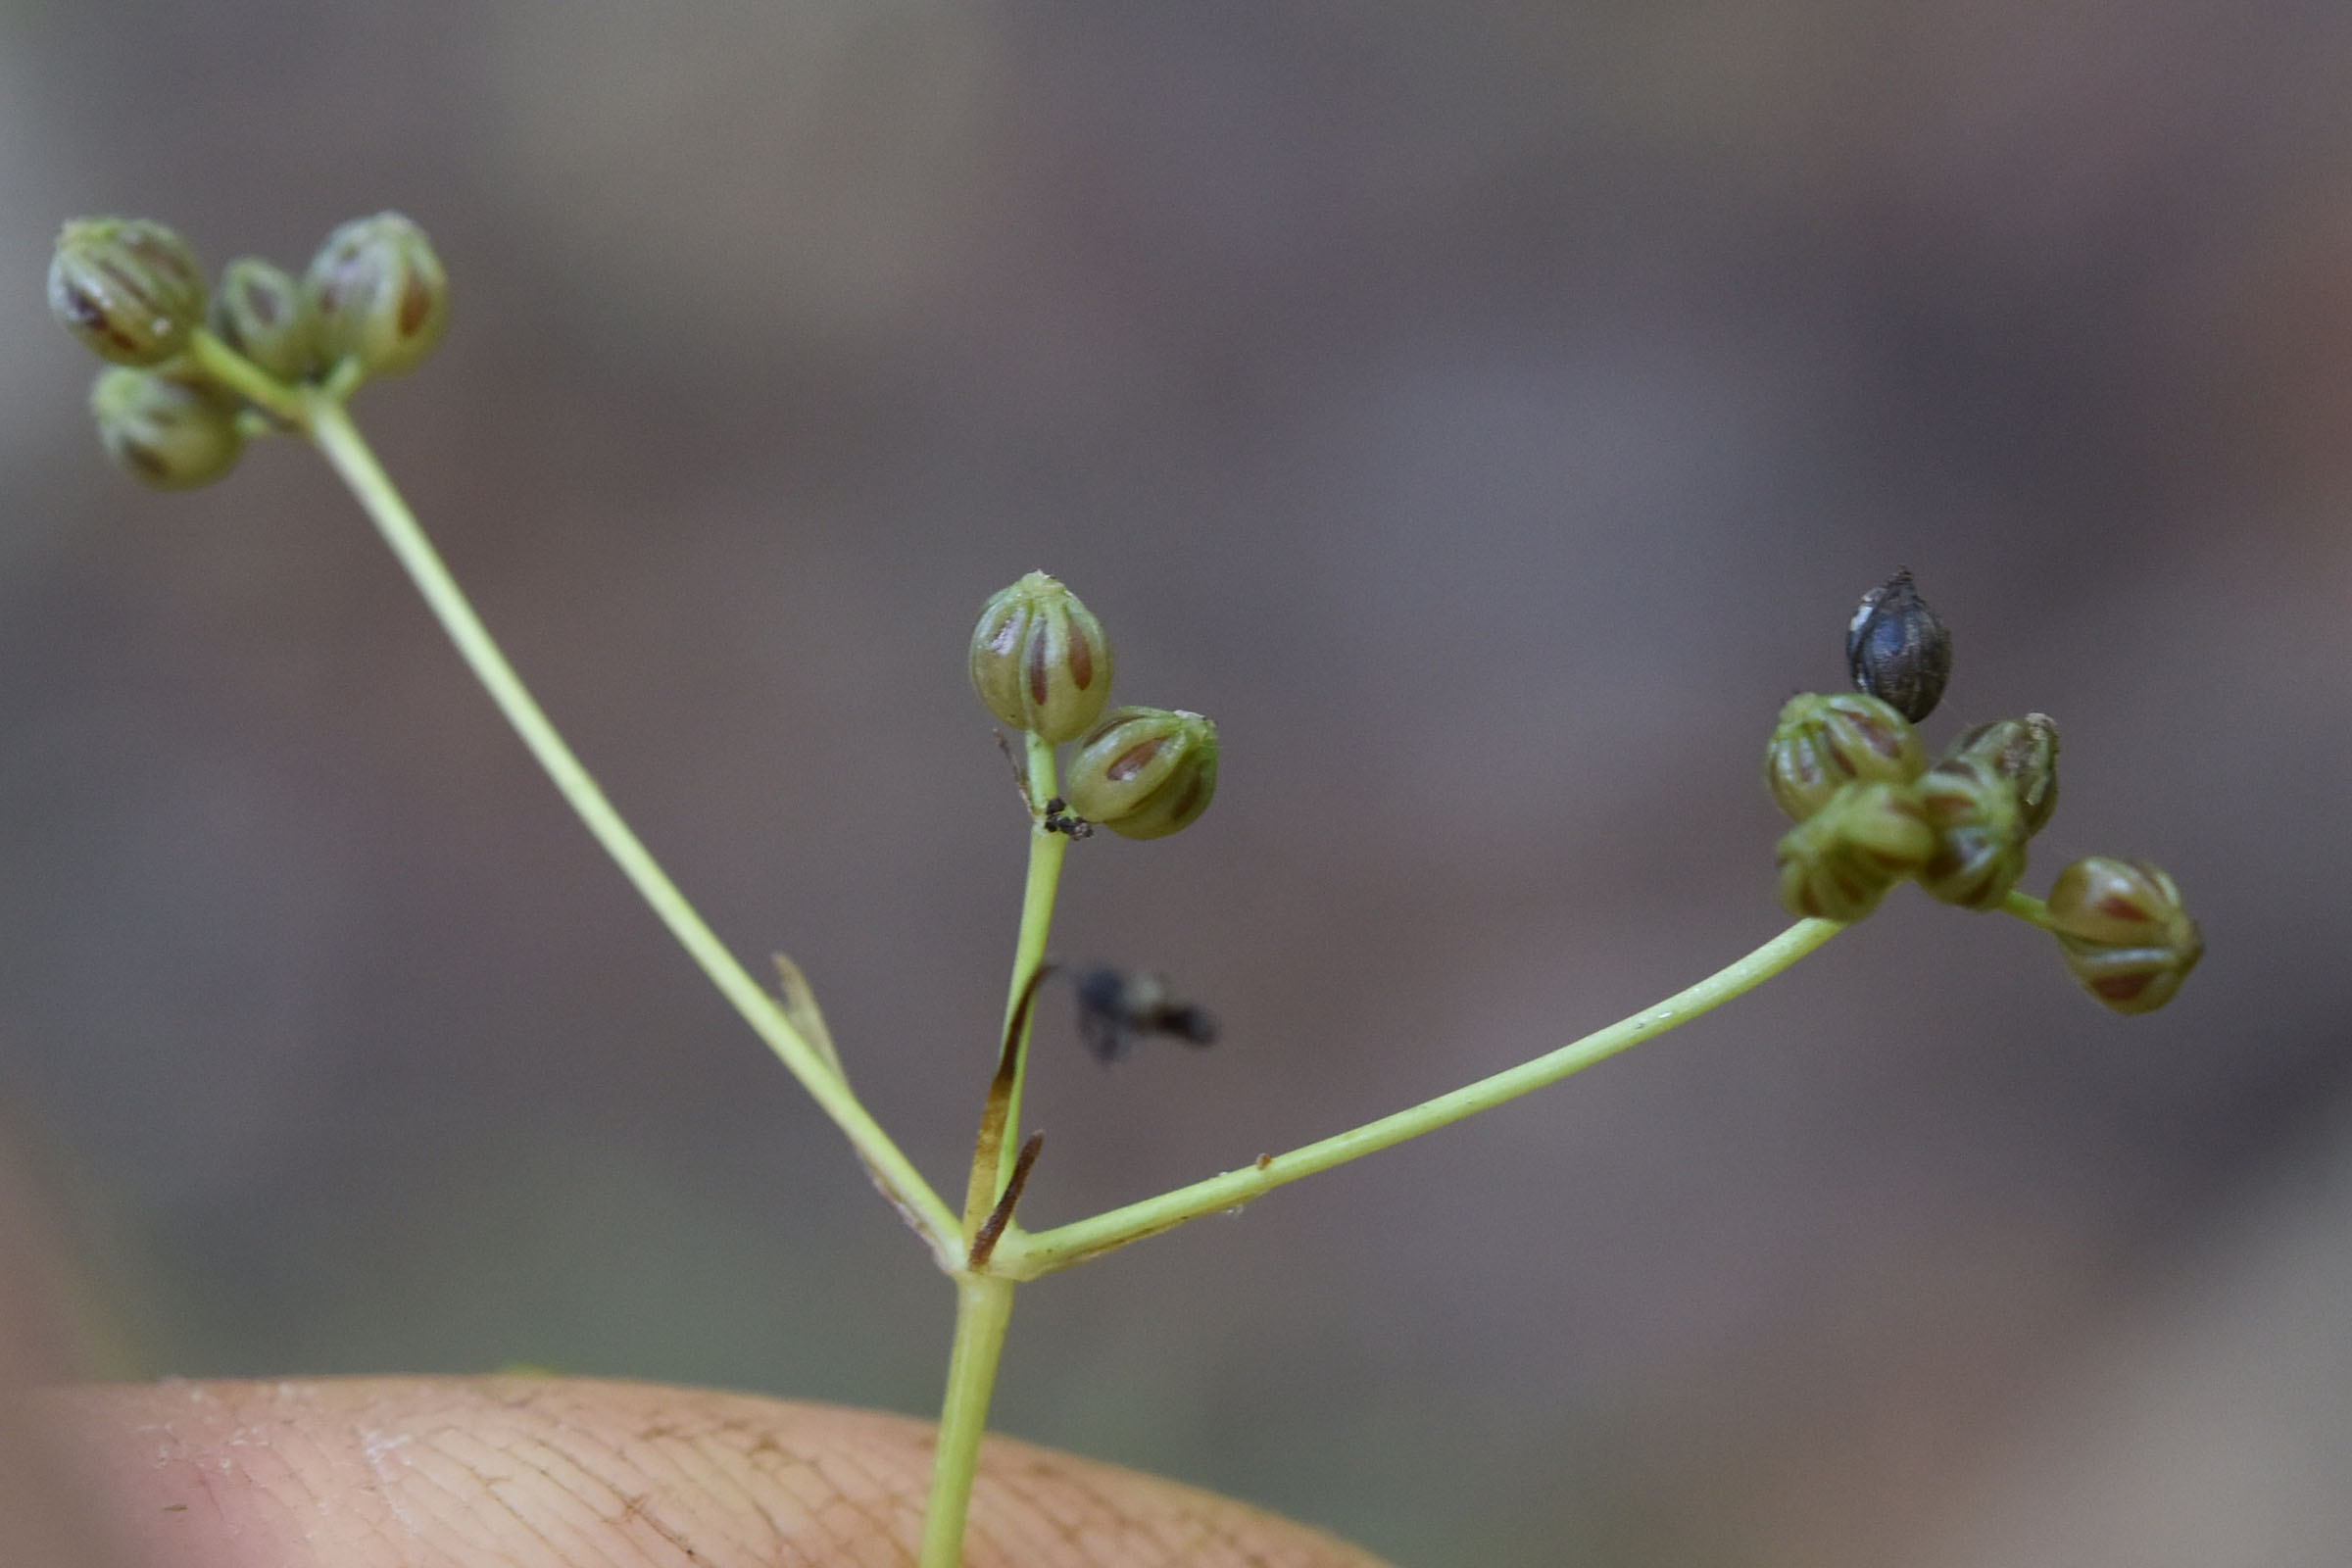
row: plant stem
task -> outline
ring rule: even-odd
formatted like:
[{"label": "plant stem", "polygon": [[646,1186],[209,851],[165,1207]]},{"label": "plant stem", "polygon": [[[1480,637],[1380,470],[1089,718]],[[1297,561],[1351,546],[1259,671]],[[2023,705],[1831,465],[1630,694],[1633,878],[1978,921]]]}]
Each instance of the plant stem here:
[{"label": "plant stem", "polygon": [[938,1430],[918,1568],[958,1568],[968,1507],[994,1382],[1010,1317],[1014,1281],[995,1275],[963,1273],[957,1275],[957,1310],[947,1389]]},{"label": "plant stem", "polygon": [[1045,956],[1063,859],[1069,839],[1043,826],[1043,805],[1054,797],[1056,787],[1054,748],[1032,731],[1024,734],[1024,777],[1032,810],[1022,907],[1004,1017],[1012,1062],[1001,1123],[993,1143],[985,1139],[977,1149],[965,1205],[963,1234],[967,1243],[990,1212],[1010,1175],[1019,1151],[1019,1116],[1033,1008],[1024,1015],[1023,1006]]},{"label": "plant stem", "polygon": [[2013,889],[2006,895],[2000,908],[2004,912],[2040,929],[2049,929],[2046,902]]},{"label": "plant stem", "polygon": [[1290,1152],[1085,1220],[1005,1238],[995,1253],[993,1268],[1014,1279],[1035,1279],[1208,1213],[1230,1209],[1287,1183],[1382,1150],[1527,1094],[1687,1022],[1782,972],[1845,928],[1838,922],[1812,919],[1798,922],[1747,956],[1673,997],[1537,1058],[1398,1112]]},{"label": "plant stem", "polygon": [[307,429],[314,404],[303,391],[281,383],[205,329],[199,328],[192,336],[187,353],[199,368],[270,414]]},{"label": "plant stem", "polygon": [[650,855],[545,715],[486,630],[340,403],[323,394],[304,394],[301,423],[360,502],[487,692],[598,842],[709,978],[843,1131],[865,1162],[878,1187],[928,1244],[944,1269],[961,1269],[965,1249],[954,1214],[855,1097],[844,1080],[797,1031],[776,1004],[737,961]]}]

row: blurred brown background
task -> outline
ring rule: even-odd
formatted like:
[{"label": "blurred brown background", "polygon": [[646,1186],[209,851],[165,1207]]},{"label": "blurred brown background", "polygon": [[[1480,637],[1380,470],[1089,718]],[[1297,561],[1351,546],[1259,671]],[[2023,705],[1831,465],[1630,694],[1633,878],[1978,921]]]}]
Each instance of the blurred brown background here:
[{"label": "blurred brown background", "polygon": [[1003,1430],[1243,1494],[1409,1564],[2326,1564],[2352,1539],[2352,1104],[2346,507],[2352,473],[2352,7],[2176,0],[1038,7],[870,0],[761,4],[13,4],[0,30],[0,1090],[75,1223],[118,1364],[151,1374],[482,1369],[516,1360],[930,1411],[943,1371],[951,1297],[829,1129],[636,906],[499,723],[322,465],[282,441],[205,493],[154,497],[105,467],[80,407],[91,365],[44,317],[39,281],[60,220],[116,211],[174,221],[214,266],[249,250],[297,266],[336,220],[394,206],[427,226],[455,277],[455,329],[427,368],[362,394],[361,417],[514,657],[620,805],[739,953],[792,952],[817,984],[858,1084],[936,1182],[957,1191],[1010,951],[1022,824],[960,659],[981,599],[1038,565],[1069,580],[1116,639],[1120,697],[1208,711],[1226,739],[1221,799],[1183,838],[1074,852],[1055,950],[1163,968],[1225,1019],[1224,1044],[1097,1068],[1056,1007],[1041,1034],[1033,1118],[1052,1135],[1025,1213],[1044,1225],[1286,1148],[1519,1059],[1691,980],[1778,929],[1758,748],[1783,698],[1839,680],[1838,634],[1858,593],[1905,564],[1957,631],[1957,678],[1928,732],[2038,707],[2065,726],[2064,799],[2029,885],[2089,851],[2156,856],[2184,886],[2211,954],[2176,1005],[2137,1021],[2093,1007],[2033,931],[1909,893],[1768,991],[1568,1086],[1024,1293],[997,1414]]}]

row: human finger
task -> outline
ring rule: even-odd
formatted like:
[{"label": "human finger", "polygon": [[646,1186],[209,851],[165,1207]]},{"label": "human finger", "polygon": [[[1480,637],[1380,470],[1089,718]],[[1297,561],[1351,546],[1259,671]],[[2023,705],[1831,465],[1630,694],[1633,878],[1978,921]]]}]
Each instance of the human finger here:
[{"label": "human finger", "polygon": [[[149,1563],[194,1568],[703,1568],[906,1564],[914,1561],[930,1462],[931,1425],[893,1415],[658,1385],[510,1376],[92,1385],[55,1391],[47,1405],[112,1513],[126,1522]],[[1378,1568],[1379,1561],[1321,1533],[1211,1494],[1004,1439],[985,1446],[965,1542],[965,1568]]]}]

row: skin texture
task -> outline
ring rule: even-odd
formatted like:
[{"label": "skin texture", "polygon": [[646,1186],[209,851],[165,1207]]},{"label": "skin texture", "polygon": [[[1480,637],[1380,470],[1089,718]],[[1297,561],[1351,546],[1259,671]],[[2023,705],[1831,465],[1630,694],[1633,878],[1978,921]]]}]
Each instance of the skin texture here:
[{"label": "skin texture", "polygon": [[[525,1377],[467,1379],[348,1379],[285,1382],[185,1382],[50,1390],[34,1402],[122,1534],[129,1561],[195,1568],[620,1568],[750,1564],[778,1568],[912,1564],[928,1469],[930,1424],[893,1416],[667,1386]],[[991,1440],[974,1496],[964,1557],[967,1568],[1183,1565],[1196,1568],[1382,1568],[1378,1561],[1326,1536],[1214,1495],[1005,1440]]]},{"label": "skin texture", "polygon": [[[57,1303],[69,1298],[51,1226],[0,1135],[0,1568],[780,1568],[912,1565],[930,1464],[931,1424],[888,1415],[661,1385],[528,1377],[68,1384],[75,1357]],[[1378,1560],[1318,1533],[1208,1493],[995,1438],[984,1448],[963,1557],[968,1568],[1385,1568]]]}]

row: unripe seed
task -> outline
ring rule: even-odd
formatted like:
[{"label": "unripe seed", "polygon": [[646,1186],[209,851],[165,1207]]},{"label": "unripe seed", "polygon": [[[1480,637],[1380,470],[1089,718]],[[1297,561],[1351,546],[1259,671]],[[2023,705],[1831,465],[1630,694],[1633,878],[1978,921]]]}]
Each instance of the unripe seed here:
[{"label": "unripe seed", "polygon": [[399,213],[387,212],[346,222],[332,232],[309,266],[303,287],[317,315],[322,355],[329,364],[355,359],[369,375],[399,374],[419,364],[439,341],[448,321],[448,276],[422,230]]},{"label": "unripe seed", "polygon": [[1791,699],[1783,707],[1763,760],[1764,779],[1775,801],[1793,820],[1806,820],[1848,783],[1879,781],[1907,784],[1927,768],[1925,754],[1910,724],[1892,707],[1876,697],[1858,694],[1804,694]]},{"label": "unripe seed", "polygon": [[234,466],[243,447],[236,404],[209,384],[119,366],[101,372],[92,387],[90,406],[103,446],[116,465],[147,486],[167,490],[198,487],[219,478]]},{"label": "unripe seed", "polygon": [[205,316],[206,291],[201,266],[187,244],[171,228],[148,220],[106,218],[77,220],[66,222],[57,240],[47,283],[48,301],[57,320],[101,358],[116,364],[140,367],[160,365],[179,355]]},{"label": "unripe seed", "polygon": [[2172,999],[2203,954],[2202,934],[2183,909],[2176,883],[2162,870],[2148,861],[2092,857],[2074,861],[2061,872],[2047,902],[2047,920],[2072,973],[2098,1002],[2116,1011],[2132,1015],[2153,1010]]},{"label": "unripe seed", "polygon": [[1884,699],[1913,723],[1923,720],[1936,709],[1949,678],[1952,641],[1948,630],[1917,591],[1907,567],[1862,598],[1846,633],[1846,657],[1856,690]]},{"label": "unripe seed", "polygon": [[2027,866],[2027,835],[2015,786],[1976,757],[1963,757],[1942,761],[1923,775],[1915,787],[1937,839],[1937,849],[1918,876],[1923,890],[1942,902],[1981,910],[1999,906]]},{"label": "unripe seed", "polygon": [[2058,726],[2047,714],[2033,712],[2022,717],[1997,720],[1966,730],[1947,751],[1945,760],[1967,758],[1982,762],[2015,786],[2027,837],[2038,834],[2054,810],[2058,795],[2056,761],[2059,750]]},{"label": "unripe seed", "polygon": [[308,380],[319,370],[318,323],[312,304],[295,278],[267,260],[249,257],[233,260],[224,270],[213,299],[208,323],[212,332],[227,346],[275,378],[288,384]]},{"label": "unripe seed", "polygon": [[1083,737],[1062,784],[1070,807],[1082,816],[1127,838],[1148,839],[1174,833],[1197,819],[1214,797],[1219,744],[1214,723],[1195,712],[1125,707],[1112,711]]},{"label": "unripe seed", "polygon": [[968,666],[973,689],[994,716],[1012,729],[1032,731],[1055,745],[1080,736],[1102,715],[1107,703],[1113,667],[1110,646],[1097,618],[1058,580],[1036,570],[991,598],[984,608],[970,641]]},{"label": "unripe seed", "polygon": [[1785,835],[1778,846],[1780,897],[1792,915],[1849,922],[1866,916],[1894,883],[1917,872],[1936,850],[1938,842],[1915,792],[1909,786],[1880,781],[1844,785],[1823,808]]}]

